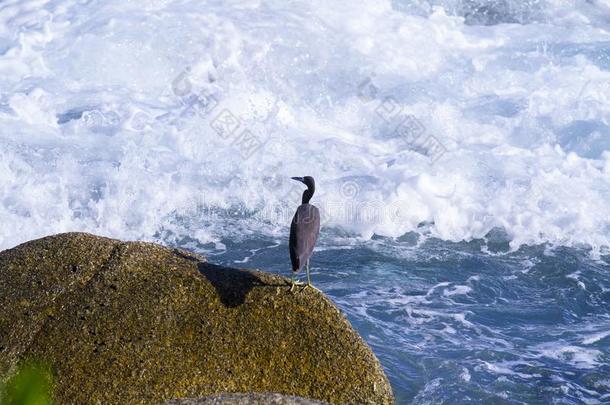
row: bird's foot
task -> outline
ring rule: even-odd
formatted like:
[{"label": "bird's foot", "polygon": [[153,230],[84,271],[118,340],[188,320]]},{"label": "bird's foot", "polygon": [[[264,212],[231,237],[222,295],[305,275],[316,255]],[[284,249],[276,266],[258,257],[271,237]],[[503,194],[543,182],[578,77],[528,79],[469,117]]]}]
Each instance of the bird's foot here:
[{"label": "bird's foot", "polygon": [[304,285],[303,284],[302,282],[292,280],[291,282],[291,286],[290,287],[289,292],[293,292],[295,288],[295,287],[300,286]]},{"label": "bird's foot", "polygon": [[306,289],[310,288],[319,292],[321,292],[321,290],[320,290],[312,284],[310,283],[306,283],[301,290],[302,291],[306,290]]}]

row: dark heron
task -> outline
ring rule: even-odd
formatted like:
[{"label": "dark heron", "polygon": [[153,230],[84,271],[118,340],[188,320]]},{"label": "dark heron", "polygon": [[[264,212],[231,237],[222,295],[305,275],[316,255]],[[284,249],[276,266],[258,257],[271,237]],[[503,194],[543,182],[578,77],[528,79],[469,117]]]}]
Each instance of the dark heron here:
[{"label": "dark heron", "polygon": [[297,209],[292,221],[290,230],[289,247],[292,269],[291,286],[290,291],[292,291],[297,284],[294,279],[295,275],[304,264],[307,272],[307,283],[305,288],[310,287],[311,283],[309,269],[309,260],[311,256],[319,234],[320,226],[320,216],[318,208],[309,203],[315,191],[315,182],[312,176],[306,176],[304,177],[292,177],[292,179],[304,183],[308,188],[303,192],[301,205]]}]

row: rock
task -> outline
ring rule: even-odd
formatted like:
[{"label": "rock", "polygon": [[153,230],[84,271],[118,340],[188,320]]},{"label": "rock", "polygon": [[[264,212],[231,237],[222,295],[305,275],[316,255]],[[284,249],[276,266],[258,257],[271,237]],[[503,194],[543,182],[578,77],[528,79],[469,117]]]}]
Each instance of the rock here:
[{"label": "rock", "polygon": [[233,269],[210,264],[198,255],[149,243],[119,241],[81,233],[68,233],[32,241],[0,253],[0,375],[7,375],[21,360],[42,360],[54,370],[54,398],[56,403],[159,403],[175,398],[197,398],[225,393],[274,392],[340,404],[388,404],[394,402],[390,385],[376,357],[336,307],[321,293],[311,289],[295,294],[289,293],[287,278],[258,271]]},{"label": "rock", "polygon": [[327,405],[327,403],[307,399],[298,397],[285,395],[274,393],[238,393],[236,394],[223,394],[206,398],[188,399],[179,399],[168,401],[163,405]]}]

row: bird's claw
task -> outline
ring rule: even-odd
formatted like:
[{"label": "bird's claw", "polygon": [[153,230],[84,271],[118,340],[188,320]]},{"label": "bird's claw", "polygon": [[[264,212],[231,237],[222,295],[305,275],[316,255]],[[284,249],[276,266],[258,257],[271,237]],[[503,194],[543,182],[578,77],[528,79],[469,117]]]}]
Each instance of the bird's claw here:
[{"label": "bird's claw", "polygon": [[292,281],[291,284],[289,291],[289,292],[293,292],[294,288],[298,286],[302,286],[303,284],[302,282],[294,281]]},{"label": "bird's claw", "polygon": [[318,288],[314,286],[310,283],[306,283],[301,290],[301,292],[307,290],[305,289],[310,288],[319,292],[321,292]]}]

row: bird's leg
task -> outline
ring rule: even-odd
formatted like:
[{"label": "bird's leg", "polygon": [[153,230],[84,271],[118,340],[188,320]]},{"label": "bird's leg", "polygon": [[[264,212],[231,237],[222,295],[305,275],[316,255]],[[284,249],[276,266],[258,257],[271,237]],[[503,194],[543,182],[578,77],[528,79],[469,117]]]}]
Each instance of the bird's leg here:
[{"label": "bird's leg", "polygon": [[289,290],[289,292],[292,292],[294,290],[295,286],[302,285],[302,283],[295,280],[295,277],[296,271],[292,271],[291,276],[291,286]]},{"label": "bird's leg", "polygon": [[319,289],[315,287],[311,284],[310,275],[309,264],[309,260],[306,261],[306,266],[307,282],[304,287],[303,290],[304,290],[308,288],[312,288],[318,291],[320,291]]},{"label": "bird's leg", "polygon": [[307,281],[307,285],[311,285],[310,275],[309,262],[309,258],[306,262],[306,267]]},{"label": "bird's leg", "polygon": [[294,275],[295,275],[294,271],[292,271],[291,276],[291,285],[289,291],[290,292],[292,292],[294,290],[295,284],[295,280]]}]

